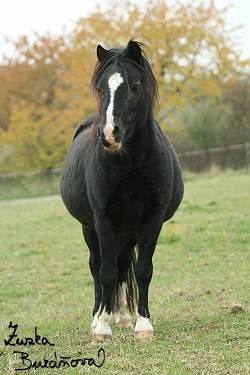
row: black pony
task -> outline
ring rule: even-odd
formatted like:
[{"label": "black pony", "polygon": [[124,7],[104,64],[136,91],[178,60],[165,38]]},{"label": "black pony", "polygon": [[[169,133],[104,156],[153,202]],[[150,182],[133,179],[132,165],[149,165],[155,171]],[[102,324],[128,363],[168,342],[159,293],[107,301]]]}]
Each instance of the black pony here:
[{"label": "black pony", "polygon": [[[158,90],[156,81],[145,54],[146,45],[130,40],[126,47],[106,50],[98,44],[97,51],[98,60],[92,79],[92,88],[96,93],[99,104],[99,111],[82,122],[77,129],[67,156],[61,179],[61,193],[63,201],[71,215],[82,224],[84,238],[90,250],[90,269],[93,276],[95,289],[95,301],[91,328],[94,339],[104,339],[112,336],[110,324],[114,312],[116,316],[116,325],[121,326],[132,326],[128,310],[132,313],[136,304],[136,315],[135,336],[141,338],[153,336],[153,328],[149,320],[150,316],[148,305],[148,292],[153,270],[152,258],[163,222],[171,218],[181,202],[183,195],[183,184],[180,166],[173,148],[170,142],[163,133],[153,116],[153,108],[158,99]],[[138,245],[138,253],[136,261],[134,248]]]}]

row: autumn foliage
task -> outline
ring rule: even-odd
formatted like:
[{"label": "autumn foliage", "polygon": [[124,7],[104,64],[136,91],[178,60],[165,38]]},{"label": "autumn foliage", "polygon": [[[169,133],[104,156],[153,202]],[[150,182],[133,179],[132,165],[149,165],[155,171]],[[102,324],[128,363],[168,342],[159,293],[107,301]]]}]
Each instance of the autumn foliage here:
[{"label": "autumn foliage", "polygon": [[74,130],[80,121],[96,111],[96,103],[90,92],[90,82],[95,63],[95,46],[100,43],[107,49],[116,46],[124,45],[132,38],[147,44],[150,49],[148,56],[159,86],[161,101],[154,114],[164,130],[171,138],[177,150],[184,150],[190,147],[203,145],[201,131],[206,132],[206,148],[219,144],[241,142],[250,137],[250,98],[249,61],[244,61],[234,41],[234,31],[223,21],[227,9],[218,10],[212,0],[208,6],[202,2],[192,1],[185,5],[180,2],[170,6],[167,1],[157,0],[148,0],[143,7],[131,2],[114,4],[104,11],[99,8],[87,17],[79,19],[72,33],[58,37],[53,37],[49,34],[42,36],[36,35],[35,42],[31,42],[24,36],[15,41],[15,55],[0,66],[0,173],[28,170],[62,167]]}]

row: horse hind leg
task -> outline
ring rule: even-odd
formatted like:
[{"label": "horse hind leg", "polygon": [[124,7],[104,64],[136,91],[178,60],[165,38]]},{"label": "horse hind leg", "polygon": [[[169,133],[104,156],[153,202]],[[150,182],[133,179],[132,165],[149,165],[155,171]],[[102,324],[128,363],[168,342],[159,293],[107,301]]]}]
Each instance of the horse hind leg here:
[{"label": "horse hind leg", "polygon": [[134,305],[137,298],[137,287],[134,274],[135,258],[135,252],[134,248],[136,244],[137,240],[135,235],[128,235],[122,237],[120,241],[120,249],[118,257],[118,283],[116,291],[115,301],[113,309],[115,313],[116,323],[117,327],[131,327],[132,325],[130,313],[133,314],[135,309]]},{"label": "horse hind leg", "polygon": [[120,283],[118,287],[118,308],[115,314],[116,324],[119,327],[130,327],[132,326],[131,317],[127,310],[127,305],[126,286],[126,282],[125,281],[121,283]]}]

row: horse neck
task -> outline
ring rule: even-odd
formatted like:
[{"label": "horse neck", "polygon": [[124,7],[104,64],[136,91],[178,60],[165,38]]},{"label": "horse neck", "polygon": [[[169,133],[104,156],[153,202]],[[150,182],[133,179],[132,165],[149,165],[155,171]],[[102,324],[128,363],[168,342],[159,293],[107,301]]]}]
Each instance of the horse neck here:
[{"label": "horse neck", "polygon": [[130,143],[134,150],[141,154],[143,151],[143,154],[147,154],[151,153],[155,146],[156,142],[157,125],[155,119],[154,121],[153,111],[149,112],[147,116],[142,124],[138,124],[138,130],[135,132],[131,138]]}]

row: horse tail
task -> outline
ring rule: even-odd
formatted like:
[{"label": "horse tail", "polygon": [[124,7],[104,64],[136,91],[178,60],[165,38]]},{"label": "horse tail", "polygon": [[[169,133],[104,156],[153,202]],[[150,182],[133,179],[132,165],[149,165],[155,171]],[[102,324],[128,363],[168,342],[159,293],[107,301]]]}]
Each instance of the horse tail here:
[{"label": "horse tail", "polygon": [[[135,247],[132,251],[132,258],[128,268],[126,283],[126,290],[127,308],[131,314],[135,313],[137,307],[138,301],[138,291],[137,282],[135,276],[135,267],[137,258],[136,255],[136,251]],[[119,310],[119,285],[120,287],[119,282],[117,282],[114,288],[112,298],[112,311],[114,312],[118,312]]]}]

